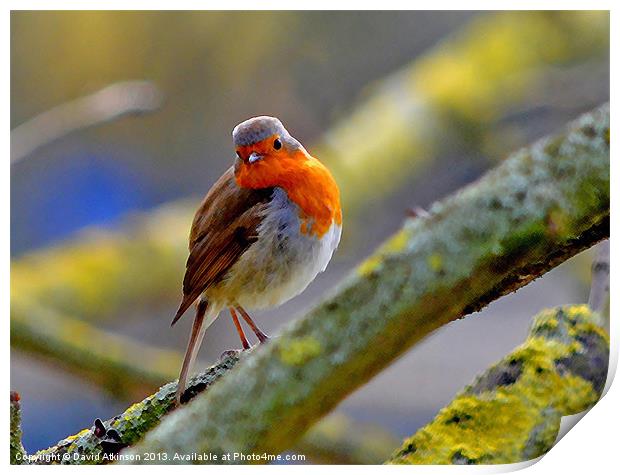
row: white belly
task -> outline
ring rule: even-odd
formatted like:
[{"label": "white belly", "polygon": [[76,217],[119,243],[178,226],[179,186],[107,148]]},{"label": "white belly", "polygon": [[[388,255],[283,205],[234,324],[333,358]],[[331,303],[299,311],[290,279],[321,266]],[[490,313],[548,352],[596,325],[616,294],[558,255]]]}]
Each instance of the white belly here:
[{"label": "white belly", "polygon": [[319,238],[312,234],[302,234],[298,206],[290,201],[282,189],[276,188],[263,221],[258,229],[258,238],[241,257],[218,286],[207,291],[206,295],[213,307],[219,309],[236,303],[247,309],[260,309],[276,306],[292,298],[300,293],[313,281],[317,274],[325,270],[340,240],[341,226],[333,223],[327,232]]}]

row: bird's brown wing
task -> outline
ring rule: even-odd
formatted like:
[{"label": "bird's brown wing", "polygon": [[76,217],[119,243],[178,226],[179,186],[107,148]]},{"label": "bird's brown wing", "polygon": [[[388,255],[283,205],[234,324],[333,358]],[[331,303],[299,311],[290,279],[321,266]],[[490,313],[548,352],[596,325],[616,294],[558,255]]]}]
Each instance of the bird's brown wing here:
[{"label": "bird's brown wing", "polygon": [[263,219],[263,212],[273,193],[273,189],[253,190],[239,187],[235,181],[233,168],[231,166],[213,186],[204,199],[194,218],[190,234],[190,253],[187,261],[183,287],[184,297],[172,322],[173,325],[200,295],[209,287],[218,283],[244,252],[257,238],[257,229]]}]

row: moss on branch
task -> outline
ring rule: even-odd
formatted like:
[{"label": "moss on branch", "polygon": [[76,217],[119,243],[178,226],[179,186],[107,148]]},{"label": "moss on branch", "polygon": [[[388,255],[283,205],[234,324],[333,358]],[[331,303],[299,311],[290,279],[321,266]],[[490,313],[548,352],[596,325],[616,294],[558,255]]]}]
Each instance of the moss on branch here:
[{"label": "moss on branch", "polygon": [[598,324],[598,316],[585,305],[574,305],[543,311],[535,318],[526,342],[481,375],[461,392],[446,408],[442,409],[432,422],[404,441],[401,447],[387,462],[397,464],[501,464],[521,462],[543,455],[554,445],[559,429],[561,416],[578,413],[592,407],[601,395],[607,377],[609,350],[609,336]]},{"label": "moss on branch", "polygon": [[[281,336],[258,348],[210,390],[168,416],[139,443],[123,452],[129,456],[149,451],[166,454],[169,462],[175,462],[174,455],[208,452],[219,457],[231,452],[276,454],[291,446],[312,424],[415,343],[444,324],[530,282],[564,260],[609,235],[609,106],[605,105],[573,122],[560,136],[544,139],[519,151],[475,183],[432,207],[428,216],[409,220],[390,244],[363,264],[357,273],[349,278],[334,296],[284,329]],[[293,364],[285,355],[296,353]]]}]

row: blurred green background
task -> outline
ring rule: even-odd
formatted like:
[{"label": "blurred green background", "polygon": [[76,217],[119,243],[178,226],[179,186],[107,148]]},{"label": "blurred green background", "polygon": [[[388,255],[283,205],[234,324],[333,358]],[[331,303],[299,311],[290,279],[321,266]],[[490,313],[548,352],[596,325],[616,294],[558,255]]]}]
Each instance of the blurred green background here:
[{"label": "blurred green background", "polygon": [[[343,242],[329,268],[299,297],[274,310],[256,314],[267,333],[277,334],[279,325],[303,313],[400,224],[410,207],[427,205],[475,179],[513,149],[560,128],[567,121],[609,99],[609,14],[598,12],[37,12],[11,13],[11,107],[12,153],[40,142],[40,146],[15,160],[11,170],[12,333],[11,387],[23,395],[24,445],[30,451],[44,448],[92,423],[96,417],[107,419],[150,391],[157,378],[176,371],[189,329],[188,320],[170,330],[169,321],[179,297],[191,213],[210,186],[232,162],[231,129],[239,122],[254,115],[276,115],[311,152],[332,168],[342,188],[345,213]],[[579,256],[537,282],[493,304],[477,316],[444,327],[343,403],[339,411],[355,420],[375,424],[400,437],[408,434],[431,419],[474,375],[524,340],[531,317],[543,307],[586,300],[587,292],[581,276],[589,260]],[[139,351],[128,355],[157,376],[124,392],[115,391],[130,374],[70,358],[66,343],[84,339],[94,327],[121,338],[128,348],[140,344],[170,352],[157,354],[167,362],[156,364]],[[86,127],[76,117],[75,100],[124,81],[145,81],[153,106],[143,114],[132,114]],[[239,345],[229,318],[221,318],[209,330],[200,356],[203,362],[213,362],[222,351]],[[161,254],[144,252],[141,260],[120,258],[119,241],[139,238],[155,240]],[[61,337],[45,326],[67,316],[88,326]],[[150,270],[120,285],[118,275],[131,276],[131,265]],[[72,130],[51,141],[46,139],[53,128]],[[131,257],[140,254],[140,246],[123,248]],[[130,101],[123,94],[105,100]],[[94,108],[94,123],[104,111]]]}]

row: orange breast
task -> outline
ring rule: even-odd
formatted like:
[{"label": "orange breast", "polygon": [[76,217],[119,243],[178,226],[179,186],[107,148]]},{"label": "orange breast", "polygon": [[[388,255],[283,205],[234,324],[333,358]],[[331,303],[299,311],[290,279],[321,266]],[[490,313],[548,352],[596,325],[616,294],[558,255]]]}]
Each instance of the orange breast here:
[{"label": "orange breast", "polygon": [[236,172],[237,183],[242,187],[259,188],[278,186],[284,189],[291,200],[298,205],[301,211],[301,232],[305,234],[312,234],[321,237],[328,231],[333,222],[341,226],[342,218],[339,190],[334,178],[326,167],[320,161],[301,150],[291,154],[274,156],[266,155],[263,160],[252,164],[241,163]]}]

